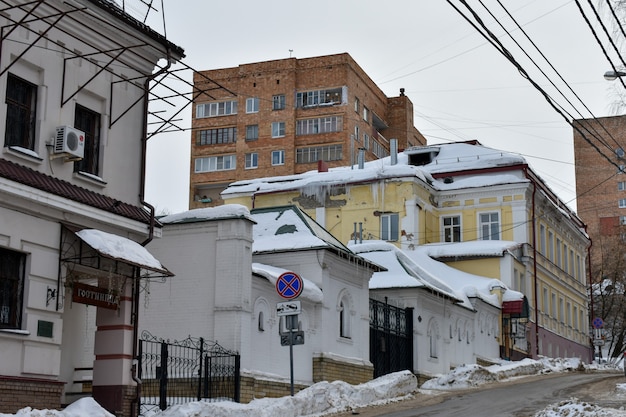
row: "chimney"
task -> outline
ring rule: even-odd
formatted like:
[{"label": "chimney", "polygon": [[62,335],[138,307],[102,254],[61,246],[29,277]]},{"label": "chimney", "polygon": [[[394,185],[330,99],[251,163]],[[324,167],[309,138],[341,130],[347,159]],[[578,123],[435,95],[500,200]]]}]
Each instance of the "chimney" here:
[{"label": "chimney", "polygon": [[390,153],[391,165],[397,165],[398,159],[398,141],[396,138],[392,138],[391,140],[390,138]]},{"label": "chimney", "polygon": [[359,148],[358,157],[358,169],[364,169],[365,155],[365,149],[363,148]]}]

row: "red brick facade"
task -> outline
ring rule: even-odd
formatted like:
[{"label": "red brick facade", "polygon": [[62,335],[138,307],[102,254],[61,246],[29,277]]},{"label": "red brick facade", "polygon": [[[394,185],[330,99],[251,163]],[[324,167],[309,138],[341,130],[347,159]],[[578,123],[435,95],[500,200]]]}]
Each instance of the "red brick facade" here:
[{"label": "red brick facade", "polygon": [[[619,166],[626,167],[626,157],[623,152],[626,148],[626,116],[616,116],[593,119],[583,119],[574,121],[574,146],[576,178],[577,212],[580,217],[588,227],[588,231],[593,243],[591,250],[592,259],[597,259],[604,251],[611,250],[612,240],[620,234],[620,216],[626,216],[626,172],[620,172]],[[602,156],[598,151],[599,149],[606,157]]]},{"label": "red brick facade", "polygon": [[[347,53],[335,55],[301,59],[292,58],[242,65],[238,67],[205,71],[194,74],[194,84],[196,92],[192,117],[190,180],[190,209],[221,204],[219,193],[230,183],[237,180],[263,177],[288,175],[317,169],[317,162],[321,157],[332,167],[356,164],[359,148],[365,148],[365,160],[373,160],[389,154],[389,139],[397,139],[399,149],[426,144],[426,140],[413,125],[413,105],[402,91],[398,97],[388,98]],[[237,101],[237,114],[197,117],[198,105],[226,101]],[[220,158],[227,157],[232,167],[232,155],[236,155],[235,169],[218,168],[196,172],[195,165],[197,158]],[[322,125],[330,119],[340,121],[327,132],[317,132],[312,129],[303,134],[302,123],[315,121]],[[326,101],[308,105],[298,102],[298,92],[324,95]],[[217,137],[217,129],[236,129],[236,139]],[[284,163],[272,164],[272,151],[284,150]],[[250,98],[258,98],[258,111],[247,113],[246,102]],[[256,153],[256,167],[246,169],[246,154]],[[258,137],[251,140],[246,137],[248,126],[258,126]],[[312,153],[313,149],[322,152],[322,148],[333,148],[333,158]],[[272,123],[284,123],[284,132],[273,136]],[[284,107],[275,105],[274,96],[284,96]],[[209,139],[205,136],[209,130],[215,135]],[[300,151],[300,162],[295,160]],[[299,122],[301,130],[297,132]]]}]

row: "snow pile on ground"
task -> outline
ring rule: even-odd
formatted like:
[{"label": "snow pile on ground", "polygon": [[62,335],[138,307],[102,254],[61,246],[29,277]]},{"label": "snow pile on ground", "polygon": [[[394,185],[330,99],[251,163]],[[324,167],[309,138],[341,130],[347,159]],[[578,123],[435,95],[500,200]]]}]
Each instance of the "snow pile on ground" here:
[{"label": "snow pile on ground", "polygon": [[[576,359],[563,359],[541,358],[537,360],[527,359],[515,362],[501,361],[492,366],[468,365],[458,367],[448,374],[440,375],[425,383],[418,390],[416,377],[408,371],[396,372],[359,385],[351,385],[341,381],[317,383],[291,397],[257,399],[247,404],[228,402],[210,402],[202,401],[173,406],[165,410],[145,417],[320,417],[342,412],[355,412],[361,408],[374,405],[379,405],[410,398],[415,394],[432,395],[436,392],[475,387],[488,383],[526,376],[557,372],[618,369],[611,365],[587,365]],[[600,407],[582,402],[574,398],[551,406],[537,413],[534,417],[618,417],[626,417],[626,411]],[[90,398],[84,398],[75,402],[62,411],[50,410],[34,410],[29,406],[12,415],[0,413],[0,417],[115,417]],[[616,391],[626,393],[626,384],[617,384]]]},{"label": "snow pile on ground", "polygon": [[548,407],[540,412],[536,413],[534,417],[621,417],[626,416],[626,411],[599,407],[595,405],[584,402],[580,402],[578,399],[574,398],[568,401],[563,401]]}]

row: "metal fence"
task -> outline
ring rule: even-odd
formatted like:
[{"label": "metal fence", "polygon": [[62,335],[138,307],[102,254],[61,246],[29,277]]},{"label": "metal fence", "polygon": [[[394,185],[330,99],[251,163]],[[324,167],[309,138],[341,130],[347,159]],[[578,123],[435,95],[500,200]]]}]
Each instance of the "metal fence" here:
[{"label": "metal fence", "polygon": [[370,312],[370,360],[374,366],[374,378],[390,373],[403,370],[413,371],[413,308],[402,309],[371,298],[369,302]]},{"label": "metal fence", "polygon": [[142,380],[141,399],[139,406],[139,416],[151,412],[161,410],[173,405],[204,399],[240,401],[240,356],[236,352],[228,351],[216,343],[206,341],[202,338],[189,337],[181,341],[167,341],[156,337],[144,330],[139,341],[139,358],[138,377]]}]

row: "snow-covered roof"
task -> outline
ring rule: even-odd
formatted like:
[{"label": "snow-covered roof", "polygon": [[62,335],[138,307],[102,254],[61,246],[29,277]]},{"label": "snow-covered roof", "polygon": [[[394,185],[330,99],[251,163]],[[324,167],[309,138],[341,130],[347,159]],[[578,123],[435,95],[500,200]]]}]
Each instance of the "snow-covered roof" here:
[{"label": "snow-covered roof", "polygon": [[163,224],[188,223],[205,221],[238,218],[244,218],[251,219],[248,208],[239,204],[228,204],[220,206],[196,209],[191,210],[169,215],[159,218],[159,221]]},{"label": "snow-covered roof", "polygon": [[390,243],[379,241],[371,241],[366,243],[349,245],[351,249],[360,255],[387,268],[387,271],[374,273],[369,284],[370,289],[413,287],[418,288],[425,288],[453,298],[461,305],[470,309],[474,309],[468,298],[477,298],[497,307],[501,307],[498,297],[492,290],[497,287],[503,289],[507,301],[524,299],[522,293],[508,289],[506,285],[499,280],[475,275],[460,271],[436,260],[432,259],[426,247],[418,246],[415,250],[405,251],[399,249]]},{"label": "snow-covered roof", "polygon": [[174,275],[169,271],[144,247],[138,243],[127,238],[95,229],[83,229],[76,232],[77,236],[101,255],[108,258],[122,261],[137,266],[156,272],[163,273],[169,276]]},{"label": "snow-covered roof", "polygon": [[487,257],[502,256],[506,253],[519,248],[523,244],[513,241],[491,240],[480,240],[478,241],[456,242],[445,242],[422,245],[423,249],[427,251],[428,255],[435,259],[444,258],[469,257]]},{"label": "snow-covered roof", "polygon": [[[238,181],[233,183],[221,193],[224,198],[238,194],[265,193],[292,190],[299,190],[308,195],[315,195],[324,191],[324,187],[357,183],[371,182],[387,178],[416,178],[436,189],[445,190],[513,183],[525,183],[529,181],[520,173],[500,173],[492,175],[484,174],[479,176],[473,175],[450,182],[441,179],[435,179],[433,175],[440,177],[443,173],[465,171],[472,172],[476,170],[527,164],[522,156],[485,147],[479,144],[461,143],[451,143],[442,145],[411,148],[397,154],[397,163],[392,166],[392,157],[387,157],[365,163],[362,169],[354,166],[331,168],[326,172],[311,171],[301,174],[278,177],[269,177]],[[432,161],[423,165],[411,165],[411,156],[426,151],[432,153]]]}]

